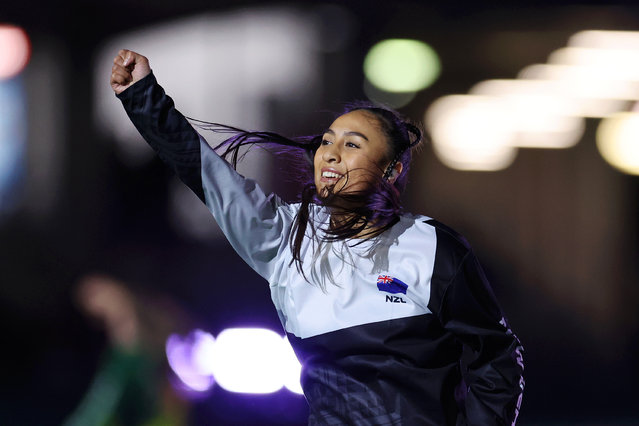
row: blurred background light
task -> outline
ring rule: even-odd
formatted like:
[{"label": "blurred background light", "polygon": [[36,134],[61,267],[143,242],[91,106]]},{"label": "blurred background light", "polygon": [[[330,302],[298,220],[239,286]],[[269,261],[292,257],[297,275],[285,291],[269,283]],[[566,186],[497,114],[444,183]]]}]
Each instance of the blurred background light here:
[{"label": "blurred background light", "polygon": [[[617,142],[606,142],[606,147],[614,146],[627,152],[626,134],[633,134],[633,120],[627,116],[619,119],[615,114],[629,109],[633,102],[639,100],[639,32],[607,31],[582,31],[569,38],[568,46],[552,51],[546,64],[534,64],[524,67],[518,74],[517,79],[489,80],[478,83],[469,90],[470,97],[450,96],[438,99],[426,111],[426,121],[433,138],[433,146],[438,157],[448,166],[463,170],[496,170],[509,166],[513,154],[505,146],[529,148],[568,148],[577,144],[585,132],[585,118],[604,118],[613,115],[603,126],[602,134],[615,134],[606,138]],[[488,129],[470,116],[472,111],[502,129]],[[490,143],[487,138],[491,132],[501,140]],[[476,129],[474,136],[469,133],[470,128]],[[462,129],[455,126],[470,126]]]},{"label": "blurred background light", "polygon": [[303,392],[300,381],[301,370],[301,366],[288,340],[287,336],[284,336],[283,341],[283,355],[282,359],[283,371],[283,376],[284,386],[289,390],[294,393],[302,395]]},{"label": "blurred background light", "polygon": [[388,92],[378,88],[366,79],[364,79],[363,86],[363,90],[367,98],[375,102],[395,108],[401,108],[409,104],[416,96],[418,92]]},{"label": "blurred background light", "polygon": [[568,46],[581,47],[606,48],[635,50],[639,48],[639,32],[635,31],[617,31],[595,30],[583,30],[569,37]]},{"label": "blurred background light", "polygon": [[31,53],[31,49],[29,39],[25,31],[21,28],[13,25],[5,24],[0,24],[0,80],[11,78],[20,73],[28,63]]},{"label": "blurred background light", "polygon": [[573,114],[576,104],[558,92],[558,82],[542,80],[512,80],[504,79],[482,81],[471,88],[469,94],[498,97],[504,105],[504,109],[508,110],[512,120],[510,124],[513,129],[513,146],[532,148],[567,148],[575,145],[583,135],[585,124],[583,118]]},{"label": "blurred background light", "polygon": [[639,175],[639,112],[620,112],[609,117],[603,119],[600,123],[597,130],[596,137],[597,147],[603,158],[614,167],[623,172],[628,174]]},{"label": "blurred background light", "polygon": [[513,161],[516,155],[516,150],[513,146],[514,138],[514,131],[511,126],[512,120],[511,113],[497,97],[473,95],[451,95],[439,99],[431,105],[426,113],[425,121],[431,132],[434,150],[440,160],[450,167],[462,170],[485,171],[498,170],[508,167]]},{"label": "blurred background light", "polygon": [[[112,38],[100,50],[95,66],[95,120],[104,133],[113,137],[119,159],[130,167],[139,167],[154,158],[153,150],[144,142],[124,112],[104,77],[103,69],[110,69],[113,57],[123,47],[136,51],[148,57],[151,65],[160,83],[175,101],[178,109],[188,117],[228,124],[247,129],[270,129],[276,105],[284,109],[287,104],[299,102],[308,104],[319,84],[319,56],[317,31],[321,29],[313,24],[313,15],[285,8],[247,8],[239,11],[194,16],[152,26]],[[203,241],[221,238],[221,233],[204,204],[180,184],[172,184],[169,189],[170,214],[169,219],[175,231],[190,239]],[[237,171],[247,177],[257,180],[266,192],[273,192],[275,183],[271,179],[272,157],[262,150],[255,149],[250,151],[238,165]],[[349,16],[337,7],[320,11],[342,22],[348,22]],[[213,147],[222,141],[221,136],[203,130],[204,135]],[[337,49],[349,39],[346,33],[332,40],[330,49]]]},{"label": "blurred background light", "polygon": [[172,370],[181,381],[184,386],[193,391],[200,392],[208,391],[214,384],[214,379],[212,373],[207,369],[206,365],[203,361],[203,355],[197,351],[210,355],[213,347],[214,339],[210,334],[201,330],[195,330],[185,337],[182,337],[176,334],[172,334],[168,338],[165,346],[168,363]]},{"label": "blurred background light", "polygon": [[6,213],[12,211],[17,205],[22,191],[20,191],[22,179],[25,173],[25,158],[27,125],[26,102],[24,88],[19,77],[10,80],[0,81],[0,213]]},{"label": "blurred background light", "polygon": [[253,393],[271,393],[283,388],[283,377],[282,373],[285,369],[284,346],[280,335],[271,330],[255,328],[234,328],[224,330],[218,335],[214,355],[210,361],[217,382],[221,387],[230,392]]},{"label": "blurred background light", "polygon": [[193,331],[185,338],[173,334],[167,339],[166,352],[170,367],[185,385],[195,391],[206,391],[215,383],[229,392],[259,394],[276,392],[284,386],[293,393],[302,394],[300,379],[301,367],[287,339],[272,330],[260,328],[232,328],[223,330],[216,339],[208,333],[198,330]]},{"label": "blurred background light", "polygon": [[[230,124],[249,129],[268,128],[269,101],[305,98],[314,90],[318,78],[317,51],[312,48],[318,44],[310,16],[283,8],[256,8],[210,15],[200,15],[157,25],[121,35],[108,41],[100,51],[95,66],[96,105],[95,119],[99,127],[115,137],[123,161],[131,165],[143,164],[153,158],[153,151],[144,143],[140,143],[140,137],[117,101],[104,78],[104,69],[110,69],[113,57],[121,48],[126,47],[147,56],[158,79],[185,115],[204,120]],[[268,162],[257,155],[250,154],[238,166],[240,173],[268,184],[270,176]]]},{"label": "blurred background light", "polygon": [[634,100],[639,99],[639,79],[632,81],[625,79],[625,73],[614,70],[605,71],[594,67],[574,65],[544,64],[536,64],[523,68],[518,77],[526,79],[535,79],[559,81],[564,85],[562,89],[569,95],[580,98]]},{"label": "blurred background light", "polygon": [[555,64],[588,67],[598,71],[603,77],[625,79],[629,81],[635,81],[639,80],[639,48],[632,50],[617,48],[597,48],[575,47],[563,47],[551,53],[548,58],[548,64]]},{"label": "blurred background light", "polygon": [[388,92],[416,92],[429,86],[436,80],[440,73],[440,62],[437,54],[432,47],[422,41],[406,39],[388,39],[380,42],[373,46],[366,55],[363,66],[366,78],[377,88]]}]

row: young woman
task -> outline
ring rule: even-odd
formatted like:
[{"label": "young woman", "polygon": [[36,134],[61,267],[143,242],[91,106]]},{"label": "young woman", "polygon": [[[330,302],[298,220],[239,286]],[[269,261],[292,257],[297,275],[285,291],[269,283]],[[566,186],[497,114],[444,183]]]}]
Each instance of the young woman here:
[{"label": "young woman", "polygon": [[[268,132],[249,132],[210,123],[206,128],[232,134],[219,148],[236,159],[239,146],[258,144],[282,147],[308,159],[309,178],[298,204],[289,204],[274,195],[266,195],[253,180],[246,179],[214,151],[179,112],[156,81],[146,57],[123,49],[115,58],[110,82],[134,124],[151,146],[208,207],[237,253],[270,284],[272,299],[292,345],[303,367],[301,382],[310,409],[309,424],[400,425],[478,425],[515,424],[523,390],[522,347],[505,320],[477,260],[467,242],[454,231],[427,217],[403,213],[398,197],[406,182],[411,148],[421,140],[421,132],[393,111],[365,104],[351,106],[321,135],[293,140]],[[461,357],[465,346],[470,356]]]}]

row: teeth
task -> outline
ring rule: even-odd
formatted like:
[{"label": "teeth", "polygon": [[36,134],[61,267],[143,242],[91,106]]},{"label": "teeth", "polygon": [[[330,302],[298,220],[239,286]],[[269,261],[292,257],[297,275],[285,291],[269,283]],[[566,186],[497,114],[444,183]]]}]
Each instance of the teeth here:
[{"label": "teeth", "polygon": [[329,178],[341,178],[341,175],[333,172],[328,171],[324,171],[322,174],[322,177]]}]

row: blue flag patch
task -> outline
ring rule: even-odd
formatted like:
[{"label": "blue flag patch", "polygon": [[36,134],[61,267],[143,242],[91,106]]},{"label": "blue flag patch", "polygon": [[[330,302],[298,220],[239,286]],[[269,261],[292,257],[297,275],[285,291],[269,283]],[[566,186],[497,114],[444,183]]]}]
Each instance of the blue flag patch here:
[{"label": "blue flag patch", "polygon": [[394,294],[401,293],[406,294],[407,289],[408,285],[396,278],[392,277],[388,275],[379,275],[377,281],[377,286],[379,291],[387,292]]}]

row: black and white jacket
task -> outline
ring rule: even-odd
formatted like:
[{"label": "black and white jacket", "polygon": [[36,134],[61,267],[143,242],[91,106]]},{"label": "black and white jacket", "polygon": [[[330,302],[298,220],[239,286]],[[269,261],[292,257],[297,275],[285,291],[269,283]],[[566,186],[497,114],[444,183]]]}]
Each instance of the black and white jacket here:
[{"label": "black and white jacket", "polygon": [[[119,95],[129,116],[142,135],[161,157],[207,206],[236,251],[270,286],[272,299],[288,337],[302,365],[302,387],[310,408],[309,424],[343,425],[490,425],[515,424],[523,391],[523,348],[504,318],[472,249],[462,237],[447,227],[425,216],[405,215],[390,229],[380,236],[359,245],[321,242],[308,235],[301,250],[304,265],[310,267],[305,279],[291,263],[289,236],[299,205],[286,203],[275,195],[266,195],[255,182],[240,175],[214,151],[175,108],[173,103],[151,74]],[[315,217],[321,222],[329,219],[325,207],[314,205]],[[461,362],[464,344],[473,353],[468,362]]]}]

